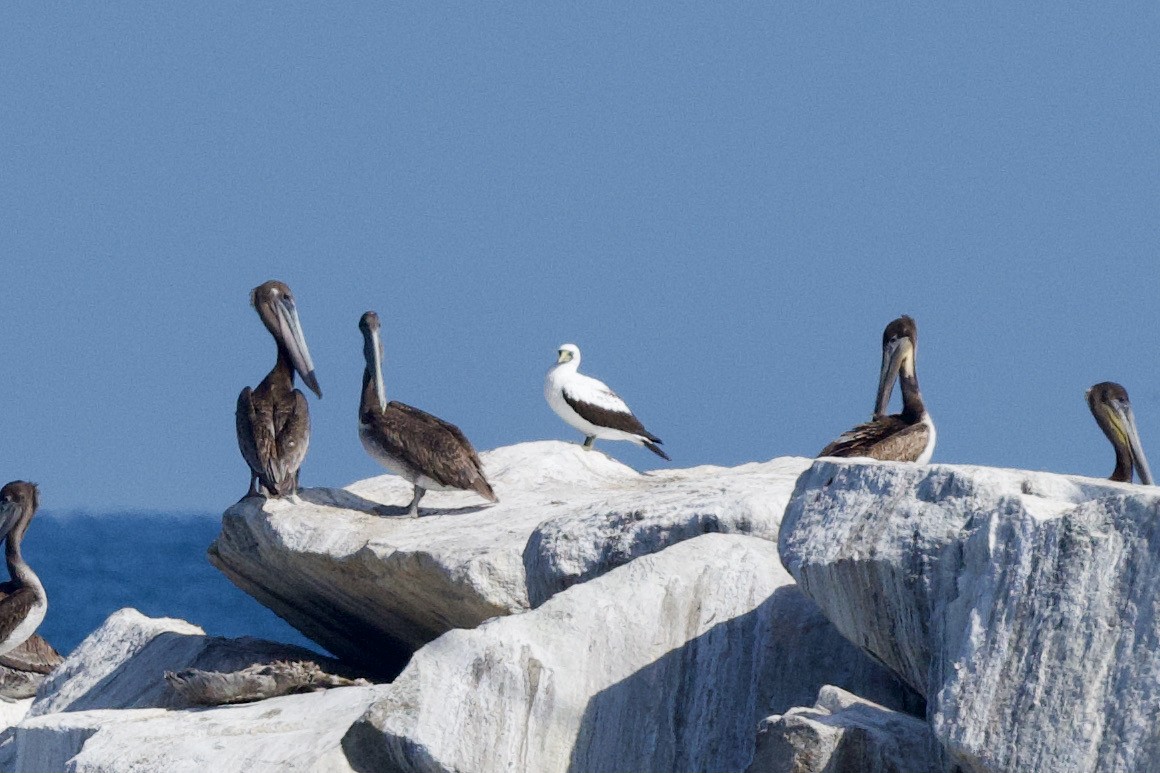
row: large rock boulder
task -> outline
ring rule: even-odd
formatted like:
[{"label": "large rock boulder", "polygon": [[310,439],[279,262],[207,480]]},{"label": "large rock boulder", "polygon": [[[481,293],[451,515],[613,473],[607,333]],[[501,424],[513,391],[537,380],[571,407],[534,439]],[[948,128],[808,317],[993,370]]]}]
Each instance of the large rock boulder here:
[{"label": "large rock boulder", "polygon": [[348,733],[343,748],[360,771],[624,771],[742,770],[751,760],[755,728],[761,717],[813,699],[821,685],[832,681],[896,707],[912,699],[900,683],[843,639],[798,591],[779,563],[775,544],[753,537],[714,534],[698,537],[638,559],[554,596],[535,610],[490,621],[473,630],[451,631],[420,650],[387,692]]},{"label": "large rock boulder", "polygon": [[338,664],[299,648],[251,639],[231,640],[205,636],[201,629],[180,620],[147,618],[134,610],[120,610],[89,636],[42,686],[27,717],[0,735],[0,771],[79,771],[161,770],[170,771],[241,770],[251,771],[314,770],[350,771],[339,742],[350,726],[382,693],[384,686],[350,687],[271,699],[254,704],[208,709],[178,709],[184,702],[164,683],[163,672],[189,667],[226,672],[276,660],[309,658],[328,668]]},{"label": "large rock boulder", "polygon": [[764,720],[759,727],[755,754],[746,773],[952,773],[952,770],[930,728],[922,719],[875,704],[834,686],[823,686],[813,708],[796,707],[781,715],[774,715]]},{"label": "large rock boulder", "polygon": [[526,611],[567,587],[691,537],[710,532],[750,534],[775,541],[781,517],[797,477],[809,460],[790,458],[732,468],[707,467],[639,473],[600,452],[556,440],[507,446],[481,455],[501,503],[492,506],[470,492],[431,492],[424,498],[420,519],[404,517],[412,488],[396,476],[382,476],[341,489],[303,490],[300,502],[248,498],[226,511],[220,536],[210,548],[209,559],[235,583],[327,650],[370,671],[393,676],[413,651],[453,628],[473,628],[491,617]]},{"label": "large rock boulder", "polygon": [[929,719],[938,738],[960,766],[969,771],[1160,771],[1160,727],[1155,718],[1160,699],[1160,615],[1156,613],[1160,571],[1160,489],[1083,478],[964,466],[922,466],[823,460],[801,477],[783,523],[779,545],[785,566],[843,634],[886,664],[929,699]]}]

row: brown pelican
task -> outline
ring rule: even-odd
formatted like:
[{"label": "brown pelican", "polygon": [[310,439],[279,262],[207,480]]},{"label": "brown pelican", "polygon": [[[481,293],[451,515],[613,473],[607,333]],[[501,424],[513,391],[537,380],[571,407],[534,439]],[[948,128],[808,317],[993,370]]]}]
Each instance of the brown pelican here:
[{"label": "brown pelican", "polygon": [[6,558],[11,581],[0,587],[3,595],[0,599],[0,656],[11,654],[32,636],[44,618],[47,608],[47,598],[40,580],[24,560],[21,553],[21,544],[30,521],[38,507],[38,491],[35,484],[22,481],[12,481],[0,489],[0,529],[6,536]]},{"label": "brown pelican", "polygon": [[376,461],[414,485],[414,496],[409,506],[409,515],[417,518],[419,501],[427,490],[472,490],[492,502],[498,501],[484,474],[481,462],[473,447],[458,427],[420,410],[396,401],[387,402],[382,372],[382,350],[379,318],[375,312],[366,312],[358,323],[363,335],[365,365],[359,414],[359,434],[365,449]]},{"label": "brown pelican", "polygon": [[1142,484],[1153,485],[1153,479],[1141,445],[1128,395],[1124,387],[1115,382],[1101,382],[1087,390],[1086,397],[1089,407],[1099,426],[1114,447],[1116,456],[1116,466],[1110,477],[1112,481],[1132,482],[1133,466]]},{"label": "brown pelican", "polygon": [[585,434],[584,448],[591,448],[597,438],[628,441],[645,447],[666,460],[671,459],[659,446],[663,441],[646,430],[624,401],[603,382],[578,373],[581,357],[579,349],[575,344],[565,344],[559,347],[557,363],[547,372],[544,389],[546,400],[555,413],[571,426]]},{"label": "brown pelican", "polygon": [[[936,443],[935,427],[923,404],[915,369],[917,334],[914,320],[905,315],[889,323],[883,334],[883,355],[874,414],[871,421],[854,427],[824,448],[818,456],[853,457],[867,457],[880,460],[913,461],[922,464],[929,463]],[[896,378],[900,378],[904,410],[899,414],[885,415]]]},{"label": "brown pelican", "polygon": [[321,399],[322,394],[314,372],[314,367],[305,341],[293,296],[288,286],[272,279],[251,291],[251,302],[277,344],[277,362],[256,389],[243,388],[237,401],[236,424],[239,447],[252,472],[248,496],[264,493],[268,496],[279,496],[297,493],[299,469],[307,452],[310,436],[309,410],[304,393],[294,388],[294,371],[298,373],[306,385]]}]

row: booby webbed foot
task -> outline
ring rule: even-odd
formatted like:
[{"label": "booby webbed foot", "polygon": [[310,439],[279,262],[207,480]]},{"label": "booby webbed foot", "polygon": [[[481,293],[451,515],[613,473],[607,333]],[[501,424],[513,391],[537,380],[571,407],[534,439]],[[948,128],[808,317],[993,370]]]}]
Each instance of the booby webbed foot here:
[{"label": "booby webbed foot", "polygon": [[586,450],[590,450],[593,448],[596,437],[594,436],[586,436],[583,446]]}]

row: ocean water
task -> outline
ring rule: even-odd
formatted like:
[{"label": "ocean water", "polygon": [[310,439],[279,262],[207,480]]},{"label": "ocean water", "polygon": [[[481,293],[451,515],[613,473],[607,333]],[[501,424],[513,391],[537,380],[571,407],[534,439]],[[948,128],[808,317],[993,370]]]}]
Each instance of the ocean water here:
[{"label": "ocean water", "polygon": [[38,632],[65,655],[115,611],[130,606],[149,616],[182,618],[201,627],[209,634],[233,637],[248,635],[305,646],[320,652],[320,648],[229,582],[206,558],[206,550],[220,530],[220,516],[207,514],[83,513],[57,514],[49,512],[36,514],[24,540],[24,556],[45,585],[50,608]]}]

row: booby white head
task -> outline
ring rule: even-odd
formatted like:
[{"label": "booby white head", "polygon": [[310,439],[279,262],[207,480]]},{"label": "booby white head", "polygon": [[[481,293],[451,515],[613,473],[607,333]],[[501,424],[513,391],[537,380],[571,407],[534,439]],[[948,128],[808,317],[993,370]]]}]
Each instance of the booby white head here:
[{"label": "booby white head", "polygon": [[558,350],[557,365],[571,364],[571,370],[577,370],[581,360],[581,356],[579,348],[575,344],[567,343],[561,345]]}]

